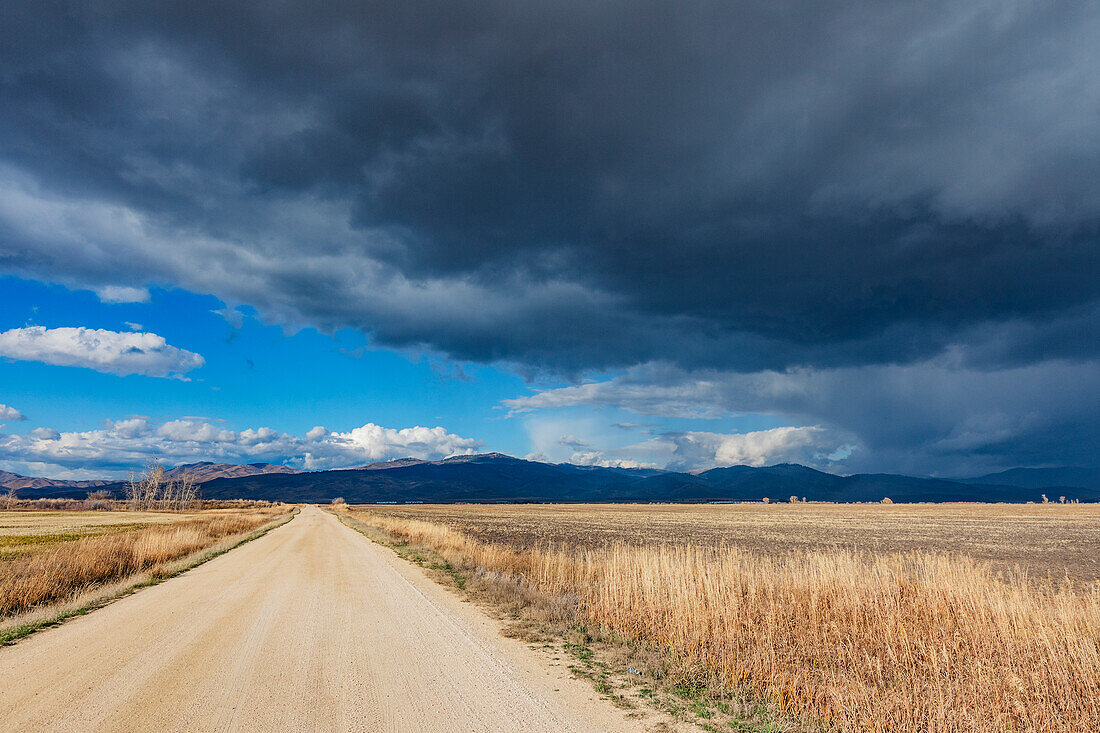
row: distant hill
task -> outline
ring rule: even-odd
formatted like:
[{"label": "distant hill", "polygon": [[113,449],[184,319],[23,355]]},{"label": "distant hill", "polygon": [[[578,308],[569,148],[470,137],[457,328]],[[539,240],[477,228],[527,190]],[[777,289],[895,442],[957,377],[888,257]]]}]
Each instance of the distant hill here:
[{"label": "distant hill", "polygon": [[[549,464],[523,460],[500,454],[483,454],[430,462],[407,462],[387,468],[336,470],[286,476],[257,476],[241,479],[219,479],[206,483],[202,490],[208,498],[262,498],[273,496],[286,501],[327,502],[338,495],[350,502],[396,501],[612,501],[632,499],[634,495],[623,489],[633,482],[651,476],[653,471],[585,467],[562,464]],[[684,474],[674,474],[690,480],[695,478]]]},{"label": "distant hill", "polygon": [[[1006,481],[994,480],[1000,475],[957,481],[888,474],[835,475],[792,463],[765,467],[737,466],[713,469],[697,474],[666,471],[540,463],[495,453],[456,457],[440,461],[408,459],[381,462],[354,469],[304,472],[264,463],[246,466],[206,463],[183,467],[202,475],[201,494],[210,499],[260,499],[323,504],[341,496],[350,503],[399,502],[678,502],[788,500],[791,495],[815,501],[880,501],[886,496],[897,502],[983,501],[994,502],[1040,501],[1042,493],[1087,501],[1100,501],[1100,486],[1070,488],[1011,484],[1020,475],[1010,472]],[[19,493],[23,496],[83,496],[83,489],[60,486]],[[105,486],[121,496],[125,484],[118,483]],[[1053,478],[1065,478],[1059,474],[1048,474]]]},{"label": "distant hill", "polygon": [[406,466],[417,465],[427,462],[410,457],[386,461],[375,462],[361,467],[357,470],[382,470]]},{"label": "distant hill", "polygon": [[[26,476],[0,471],[0,489],[15,488],[21,498],[57,497],[62,498],[82,498],[90,491],[105,489],[120,497],[125,493],[125,482],[106,480],[91,480],[75,481]],[[239,465],[223,463],[200,462],[180,465],[165,471],[168,478],[176,478],[189,473],[199,485],[216,479],[240,478],[259,475],[303,473],[299,470],[280,465],[264,463]]]},{"label": "distant hill", "polygon": [[1057,487],[1067,487],[1100,490],[1100,468],[1072,467],[1056,467],[1054,468],[1016,468],[975,478],[961,480],[966,483],[977,484],[1000,484],[1035,489]]},{"label": "distant hill", "polygon": [[206,462],[200,462],[189,464],[183,464],[166,471],[165,476],[169,478],[178,478],[189,474],[196,483],[204,483],[215,479],[226,478],[240,478],[250,476],[272,474],[296,474],[302,471],[281,465],[266,463],[257,463],[240,465],[234,464]]},{"label": "distant hill", "polygon": [[113,483],[108,480],[58,480],[39,477],[30,477],[0,470],[0,488],[8,489],[13,488],[17,490],[30,489],[41,489],[54,487],[81,490],[90,490]]},{"label": "distant hill", "polygon": [[[370,468],[281,475],[260,475],[238,479],[216,479],[203,484],[203,494],[210,498],[246,498],[325,503],[338,496],[354,504],[384,501],[465,502],[575,502],[670,501],[674,502],[787,500],[791,495],[818,501],[878,501],[887,496],[896,502],[989,501],[1021,502],[1041,500],[1042,489],[1001,484],[979,484],[887,474],[860,474],[842,477],[792,463],[760,468],[742,466],[713,469],[696,475],[676,472],[539,463],[500,454],[484,454],[437,461],[399,461],[389,466],[374,464]],[[1083,488],[1066,496],[1086,501],[1100,501],[1100,490]]]}]

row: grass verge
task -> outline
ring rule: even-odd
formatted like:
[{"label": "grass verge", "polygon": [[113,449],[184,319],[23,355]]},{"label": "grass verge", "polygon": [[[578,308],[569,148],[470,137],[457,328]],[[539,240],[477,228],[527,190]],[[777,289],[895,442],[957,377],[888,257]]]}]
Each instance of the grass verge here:
[{"label": "grass verge", "polygon": [[98,586],[79,595],[67,602],[40,609],[35,609],[0,624],[0,646],[9,645],[38,631],[58,625],[71,618],[84,615],[141,589],[153,586],[194,568],[246,543],[263,536],[272,530],[289,522],[301,510],[296,509],[244,534],[226,538],[209,547],[149,571],[138,573],[118,581]]}]

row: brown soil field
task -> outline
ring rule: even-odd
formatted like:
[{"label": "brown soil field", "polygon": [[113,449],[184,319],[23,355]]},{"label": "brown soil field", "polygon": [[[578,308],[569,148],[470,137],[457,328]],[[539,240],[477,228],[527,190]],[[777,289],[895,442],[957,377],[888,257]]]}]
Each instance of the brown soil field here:
[{"label": "brown soil field", "polygon": [[369,506],[371,513],[440,523],[480,540],[520,547],[597,547],[621,543],[639,546],[668,545],[724,546],[772,554],[834,549],[883,554],[918,552],[963,554],[990,563],[998,569],[1018,568],[1033,576],[1056,579],[1067,576],[1079,581],[1100,581],[1100,504],[850,504],[781,504],[615,505],[431,505]]}]

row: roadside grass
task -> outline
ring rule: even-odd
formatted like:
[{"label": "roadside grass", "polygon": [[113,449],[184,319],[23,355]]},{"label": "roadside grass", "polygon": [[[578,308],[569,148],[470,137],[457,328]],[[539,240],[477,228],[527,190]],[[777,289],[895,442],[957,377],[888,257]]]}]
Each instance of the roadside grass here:
[{"label": "roadside grass", "polygon": [[[606,695],[621,695],[632,686],[619,680],[623,654],[630,659],[657,706],[702,726],[748,730],[1007,731],[1100,730],[1100,584],[1038,579],[1021,572],[997,571],[968,557],[925,553],[881,554],[832,549],[772,555],[723,546],[618,544],[595,548],[518,546],[484,542],[439,524],[355,511],[351,519],[426,561],[465,573],[468,592],[516,618],[516,633],[529,639],[564,638],[578,673],[588,675]],[[734,713],[724,719],[720,702]]]},{"label": "roadside grass", "polygon": [[[197,534],[194,527],[158,527],[159,537],[140,530],[122,544],[88,546],[104,538],[98,537],[80,539],[65,546],[65,556],[60,558],[61,565],[69,567],[86,560],[89,568],[108,569],[113,572],[94,577],[85,570],[63,577],[42,577],[44,587],[61,588],[75,577],[90,578],[82,585],[70,585],[67,593],[43,594],[39,591],[28,595],[19,593],[18,580],[26,577],[27,572],[49,572],[58,558],[43,558],[37,555],[15,561],[25,563],[19,570],[10,570],[0,563],[0,591],[8,590],[8,596],[2,596],[11,608],[12,598],[47,597],[51,600],[23,607],[21,611],[0,619],[0,645],[8,645],[31,634],[102,607],[118,599],[176,576],[249,542],[290,521],[300,511],[296,508],[291,511],[269,511],[250,513],[233,521],[223,515],[207,527],[204,535]],[[14,580],[10,589],[3,582]],[[33,566],[27,566],[26,560],[35,560]],[[110,551],[121,551],[112,557]]]},{"label": "roadside grass", "polygon": [[584,619],[574,598],[540,592],[512,576],[477,568],[469,562],[445,557],[430,546],[414,542],[363,522],[347,511],[331,511],[342,523],[374,542],[392,549],[399,558],[423,568],[435,581],[460,593],[466,600],[474,602],[508,623],[504,632],[550,654],[553,660],[562,661],[574,676],[589,681],[597,693],[636,718],[649,712],[668,717],[657,729],[665,729],[668,723],[693,725],[707,731],[742,731],[746,733],[784,733],[814,731],[819,728],[772,712],[765,705],[729,691],[678,684],[669,673],[668,660],[662,650],[625,639]]}]

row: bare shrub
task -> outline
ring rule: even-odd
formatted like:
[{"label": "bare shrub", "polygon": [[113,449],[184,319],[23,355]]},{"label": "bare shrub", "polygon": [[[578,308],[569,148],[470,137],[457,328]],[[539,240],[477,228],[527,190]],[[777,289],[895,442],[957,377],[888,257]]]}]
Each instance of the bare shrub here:
[{"label": "bare shrub", "polygon": [[83,503],[83,509],[94,511],[109,511],[114,508],[111,491],[102,489],[88,492],[86,500]]},{"label": "bare shrub", "polygon": [[894,503],[892,499],[888,497],[884,497],[881,501],[882,504],[892,504]]},{"label": "bare shrub", "polygon": [[206,509],[242,509],[249,508],[253,509],[273,507],[287,506],[281,502],[272,502],[264,500],[248,500],[244,499],[222,500],[213,500],[207,499],[202,501],[202,507]]},{"label": "bare shrub", "polygon": [[186,473],[175,479],[166,479],[164,467],[155,459],[147,465],[143,474],[136,476],[132,473],[127,486],[127,502],[130,510],[179,510],[194,509],[200,506],[197,496],[197,487],[192,476]]},{"label": "bare shrub", "polygon": [[14,487],[7,487],[0,495],[0,509],[10,509],[18,505],[17,489]]}]

